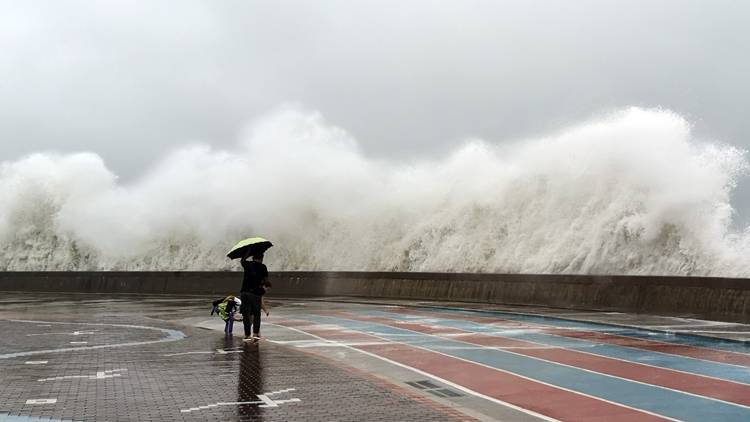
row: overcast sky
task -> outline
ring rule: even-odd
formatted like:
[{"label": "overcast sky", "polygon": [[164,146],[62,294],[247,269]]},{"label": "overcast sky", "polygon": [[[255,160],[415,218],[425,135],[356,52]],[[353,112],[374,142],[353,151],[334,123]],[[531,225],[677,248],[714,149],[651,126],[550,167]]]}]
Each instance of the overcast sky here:
[{"label": "overcast sky", "polygon": [[750,97],[750,1],[599,1],[381,1],[135,1],[0,0],[0,161],[12,160],[28,153],[42,150],[98,152],[124,180],[134,177],[170,149],[195,140],[223,147],[232,145],[246,122],[289,101],[323,113],[327,120],[352,132],[369,156],[404,158],[438,154],[469,136],[499,142],[548,133],[564,125],[629,105],[659,106],[677,111],[693,122],[698,136],[750,148],[750,122],[747,104]]}]

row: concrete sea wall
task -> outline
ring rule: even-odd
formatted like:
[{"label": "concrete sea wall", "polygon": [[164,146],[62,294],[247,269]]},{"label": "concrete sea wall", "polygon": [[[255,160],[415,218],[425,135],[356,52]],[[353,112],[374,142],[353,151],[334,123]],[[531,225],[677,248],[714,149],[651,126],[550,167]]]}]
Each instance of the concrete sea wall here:
[{"label": "concrete sea wall", "polygon": [[[271,295],[308,297],[337,296],[396,299],[439,300],[447,301],[534,305],[579,309],[622,311],[683,316],[750,323],[750,279],[690,277],[478,274],[454,273],[340,272],[273,272],[271,276],[274,286]],[[24,291],[114,293],[201,294],[224,294],[238,291],[243,274],[236,272],[0,272],[0,291]]]}]

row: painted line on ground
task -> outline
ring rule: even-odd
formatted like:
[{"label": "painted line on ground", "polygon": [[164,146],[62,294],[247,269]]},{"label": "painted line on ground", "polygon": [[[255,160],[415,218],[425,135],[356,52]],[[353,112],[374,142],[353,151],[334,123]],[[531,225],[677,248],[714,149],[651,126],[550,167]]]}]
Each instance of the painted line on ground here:
[{"label": "painted line on ground", "polygon": [[[671,418],[611,401],[528,377],[508,370],[419,345],[403,342],[369,331],[360,331],[363,335],[378,339],[391,341],[391,345],[383,346],[365,347],[364,349],[396,361],[407,361],[409,366],[421,367],[431,376],[450,380],[459,385],[477,385],[472,390],[481,392],[485,395],[496,398],[528,410],[561,420],[584,420],[593,414],[606,415],[608,421],[676,420]],[[345,320],[339,319],[341,328],[353,329],[340,323]],[[308,320],[313,316],[306,316],[299,319]],[[534,391],[536,395],[530,396],[527,391]],[[544,402],[537,399],[544,396]],[[445,372],[445,376],[436,374]],[[557,403],[556,407],[550,404]]]},{"label": "painted line on ground", "polygon": [[[410,310],[397,313],[381,311],[369,311],[364,314],[377,315],[410,315],[417,319],[430,319],[432,323],[444,326],[458,328],[500,337],[515,338],[551,346],[575,350],[588,347],[593,354],[637,363],[648,362],[652,365],[677,371],[743,384],[750,385],[750,372],[747,367],[704,359],[645,349],[627,344],[619,344],[591,339],[597,333],[587,332],[581,337],[571,330],[551,327],[525,325],[522,327],[516,326],[514,321],[478,321],[473,318],[463,318],[459,316],[448,319],[443,312],[440,316],[413,312]],[[628,343],[639,339],[627,338]],[[504,332],[496,332],[499,328]]]},{"label": "painted line on ground", "polygon": [[23,323],[44,324],[76,325],[107,326],[125,328],[143,329],[148,330],[157,331],[167,334],[165,338],[154,340],[135,342],[76,347],[29,351],[4,354],[0,354],[0,359],[4,359],[42,354],[75,351],[100,349],[105,348],[113,348],[135,346],[158,343],[168,342],[180,340],[186,337],[182,331],[157,327],[123,324],[95,323],[71,322],[58,322],[12,319],[7,321]]},{"label": "painted line on ground", "polygon": [[[444,350],[443,345],[450,345],[456,341],[413,331],[414,339],[422,340],[426,337],[433,339],[429,345],[417,343],[408,340],[404,343],[443,353],[447,355],[482,364],[554,386],[655,415],[688,420],[709,420],[720,414],[729,420],[746,420],[750,416],[750,412],[743,406],[697,396],[581,369],[515,353],[509,351],[480,349],[467,351]],[[338,319],[338,324],[349,329],[356,329],[371,333],[378,337],[389,339],[389,333],[395,331],[408,332],[409,330],[381,324],[352,320]],[[300,319],[332,323],[337,318],[306,316]]]},{"label": "painted line on ground", "polygon": [[[431,376],[437,378],[433,373],[448,368],[459,368],[462,364],[470,366],[460,368],[452,376],[465,376],[474,369],[475,373],[462,382],[470,382],[491,374],[488,387],[509,387],[517,389],[512,395],[517,402],[527,398],[531,399],[521,407],[529,410],[540,405],[538,399],[529,397],[527,391],[534,391],[541,396],[545,396],[545,404],[538,412],[546,411],[552,412],[548,404],[555,395],[565,395],[566,399],[557,407],[553,409],[558,413],[573,412],[575,416],[565,415],[550,415],[565,420],[582,420],[590,417],[592,405],[600,407],[592,412],[606,416],[607,421],[615,421],[619,420],[628,421],[660,420],[677,420],[667,416],[659,415],[649,411],[637,408],[556,385],[473,360],[449,354],[412,343],[407,343],[385,337],[372,332],[366,332],[359,331],[365,335],[392,342],[390,347],[401,346],[404,350],[378,350],[379,354],[391,355],[391,360],[406,359],[411,350],[425,354],[409,364],[412,365],[426,365],[430,355],[436,355],[445,360],[425,372]],[[512,377],[512,381],[504,383],[497,381],[500,376]],[[352,329],[342,325],[342,328]],[[530,385],[522,386],[525,382]],[[548,391],[539,393],[544,389]],[[480,349],[474,346],[474,350]],[[481,369],[480,373],[475,371]]]},{"label": "painted line on ground", "polygon": [[715,352],[721,352],[738,356],[739,362],[735,363],[741,366],[750,366],[750,343],[700,336],[681,335],[678,331],[661,331],[629,326],[590,321],[581,321],[567,318],[506,311],[499,311],[456,309],[432,306],[434,307],[425,307],[435,313],[457,315],[463,315],[480,318],[492,318],[507,321],[523,322],[540,326],[587,331],[632,339],[638,339],[659,344],[683,346],[687,348]]},{"label": "painted line on ground", "polygon": [[[561,337],[574,339],[576,345],[591,345],[590,350],[596,346],[603,346],[615,351],[612,347],[619,346],[625,354],[630,350],[637,350],[638,354],[647,357],[652,353],[656,356],[667,356],[673,361],[678,361],[690,365],[692,361],[701,364],[717,365],[743,375],[747,373],[749,368],[742,366],[709,360],[699,359],[668,353],[654,351],[606,342],[602,343],[592,339],[570,335],[570,330],[531,326],[522,329],[513,325],[505,325],[506,322],[493,319],[488,321],[471,317],[457,316],[448,319],[443,312],[438,315],[419,311],[404,310],[404,312],[395,313],[383,311],[373,311],[363,312],[367,315],[392,316],[408,315],[413,317],[406,320],[416,321],[464,330],[474,333],[496,337],[523,341],[595,355],[603,357],[667,370],[675,372],[749,386],[750,383],[741,381],[737,376],[733,379],[710,374],[706,371],[692,371],[680,369],[672,366],[649,363],[654,359],[638,360],[631,358],[624,358],[614,353],[587,351],[580,347],[576,347],[563,341],[546,341],[542,339],[531,340],[524,333],[531,330],[532,337],[536,333],[547,335],[552,339]],[[486,327],[499,328],[500,332],[493,330],[487,332]],[[472,329],[472,327],[481,327],[481,329]],[[473,323],[468,326],[466,322]],[[646,354],[642,354],[645,350]]]},{"label": "painted line on ground", "polygon": [[[507,407],[549,422],[560,422],[559,420],[512,404],[494,397],[489,396],[428,372],[419,369],[376,354],[359,348],[343,344],[340,346],[366,355],[419,374],[436,380],[466,393],[502,406]],[[337,340],[330,340],[309,332],[290,326],[281,324],[278,322],[266,324],[282,327],[309,336],[313,337],[322,342],[337,343]],[[385,343],[392,343],[386,339]]]},{"label": "painted line on ground", "polygon": [[99,371],[92,375],[74,375],[53,377],[38,379],[39,382],[52,381],[70,379],[90,379],[95,380],[104,379],[108,379],[123,376],[122,372],[127,372],[127,369],[114,369],[112,370]]},{"label": "painted line on ground", "polygon": [[[492,350],[502,350],[562,365],[641,384],[653,386],[684,394],[744,407],[750,409],[750,386],[743,384],[674,371],[667,369],[605,357],[587,352],[556,347],[505,347],[502,343],[526,343],[532,346],[535,344],[527,341],[466,331],[470,336],[455,337],[441,333],[433,327],[415,322],[404,324],[402,320],[380,317],[363,317],[347,312],[338,312],[351,319],[367,321],[379,323],[463,342]],[[638,377],[631,373],[637,371]]]},{"label": "painted line on ground", "polygon": [[221,402],[180,410],[181,413],[188,413],[200,410],[204,410],[221,406],[230,406],[257,405],[261,408],[272,408],[279,407],[280,404],[286,404],[290,403],[301,402],[301,399],[297,398],[283,399],[275,400],[269,397],[290,392],[297,390],[294,387],[280,390],[268,392],[260,394],[256,394],[259,400],[253,401]]}]

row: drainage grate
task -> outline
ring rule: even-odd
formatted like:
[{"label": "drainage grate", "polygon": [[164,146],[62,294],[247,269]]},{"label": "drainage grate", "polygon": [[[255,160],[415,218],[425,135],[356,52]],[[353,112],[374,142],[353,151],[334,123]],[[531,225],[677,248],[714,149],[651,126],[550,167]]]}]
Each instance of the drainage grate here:
[{"label": "drainage grate", "polygon": [[462,395],[452,390],[445,388],[437,390],[433,390],[435,391],[438,391],[448,397],[458,397],[462,396]]},{"label": "drainage grate", "polygon": [[406,384],[418,389],[423,390],[429,393],[442,398],[455,397],[460,397],[463,395],[447,388],[444,388],[428,380],[422,380],[418,381],[414,381],[406,382]]},{"label": "drainage grate", "polygon": [[440,386],[435,384],[432,382],[428,380],[424,380],[422,381],[416,381],[415,383],[419,384],[423,389],[429,389],[440,388]]}]

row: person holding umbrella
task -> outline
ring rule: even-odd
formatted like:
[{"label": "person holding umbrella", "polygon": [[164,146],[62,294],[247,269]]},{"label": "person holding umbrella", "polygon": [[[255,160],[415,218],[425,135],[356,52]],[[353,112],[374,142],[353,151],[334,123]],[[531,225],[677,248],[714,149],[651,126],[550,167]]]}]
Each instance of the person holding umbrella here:
[{"label": "person holding umbrella", "polygon": [[238,243],[227,255],[231,260],[241,256],[241,264],[244,270],[243,282],[240,291],[240,297],[241,303],[240,312],[243,316],[243,323],[245,334],[245,340],[256,342],[260,340],[261,313],[263,296],[266,290],[268,271],[263,261],[265,251],[272,246],[271,242],[261,238],[249,238]]}]

